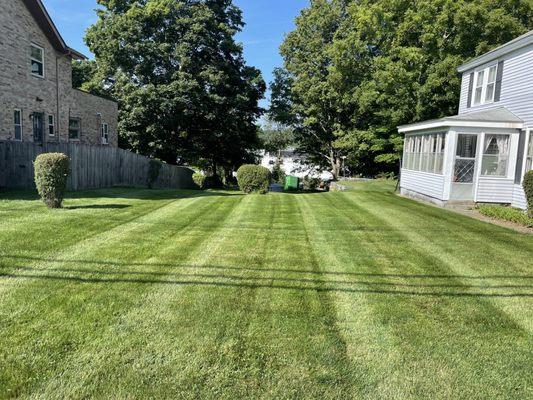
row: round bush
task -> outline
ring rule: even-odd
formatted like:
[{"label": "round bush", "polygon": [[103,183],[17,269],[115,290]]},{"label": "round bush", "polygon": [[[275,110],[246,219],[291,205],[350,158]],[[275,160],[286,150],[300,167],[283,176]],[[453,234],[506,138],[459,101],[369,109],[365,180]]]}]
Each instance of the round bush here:
[{"label": "round bush", "polygon": [[237,172],[237,178],[240,189],[247,194],[254,192],[258,192],[265,195],[269,190],[269,186],[271,181],[271,173],[267,168],[256,165],[242,165]]},{"label": "round bush", "polygon": [[193,174],[192,179],[199,189],[205,189],[206,185],[206,181],[207,177],[204,174],[197,172]]},{"label": "round bush", "polygon": [[59,153],[45,153],[38,156],[34,162],[35,178],[36,187],[41,198],[49,208],[60,208],[63,200],[66,189],[67,179],[69,172],[69,164],[70,160],[65,154]]},{"label": "round bush", "polygon": [[523,186],[527,201],[528,209],[528,213],[530,218],[533,218],[533,170],[530,170],[525,174],[523,182]]}]

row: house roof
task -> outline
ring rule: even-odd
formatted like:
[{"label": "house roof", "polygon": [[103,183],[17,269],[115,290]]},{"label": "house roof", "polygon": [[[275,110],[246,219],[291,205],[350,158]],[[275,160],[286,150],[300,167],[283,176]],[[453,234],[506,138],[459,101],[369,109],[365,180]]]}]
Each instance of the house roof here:
[{"label": "house roof", "polygon": [[21,0],[26,6],[55,49],[75,59],[88,59],[83,54],[67,46],[67,45],[57,29],[41,0]]},{"label": "house roof", "polygon": [[446,117],[439,119],[431,120],[413,124],[400,126],[398,128],[399,132],[404,133],[436,128],[452,127],[456,126],[461,127],[470,127],[522,129],[524,124],[523,121],[505,107],[501,107],[492,109]]},{"label": "house roof", "polygon": [[533,29],[523,35],[476,58],[473,59],[462,65],[458,68],[458,72],[462,73],[468,70],[472,69],[489,62],[497,59],[511,52],[531,44],[533,44]]}]

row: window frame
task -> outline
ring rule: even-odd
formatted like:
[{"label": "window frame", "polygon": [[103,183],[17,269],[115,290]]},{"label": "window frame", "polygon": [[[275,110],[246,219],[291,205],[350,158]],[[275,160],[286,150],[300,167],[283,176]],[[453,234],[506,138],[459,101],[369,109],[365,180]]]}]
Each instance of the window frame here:
[{"label": "window frame", "polygon": [[[47,122],[48,130],[48,136],[51,137],[55,137],[56,130],[55,129],[55,117],[53,114],[49,114],[48,117],[48,124]],[[53,133],[50,133],[51,132]]]},{"label": "window frame", "polygon": [[[74,141],[76,142],[81,140],[82,129],[81,126],[81,118],[73,117],[69,117],[68,134],[68,140],[70,141]],[[78,121],[78,127],[77,131],[78,133],[77,138],[72,138],[71,135],[71,121]]]},{"label": "window frame", "polygon": [[[16,108],[13,111],[13,130],[14,128],[13,135],[13,140],[22,142],[23,140],[23,116],[22,109]],[[16,127],[20,127],[20,139],[17,139],[16,134]],[[15,122],[15,114],[18,113],[20,122],[21,123],[17,124]]]},{"label": "window frame", "polygon": [[[101,143],[104,145],[108,145],[109,143],[109,127],[108,123],[102,122],[101,125]],[[105,131],[104,129],[105,126]],[[105,132],[105,136],[104,134]]]},{"label": "window frame", "polygon": [[[478,69],[474,73],[474,82],[473,86],[471,102],[474,107],[477,106],[485,105],[494,103],[498,73],[498,61],[483,68]],[[490,100],[486,100],[487,90],[489,85],[493,85],[492,96]],[[493,81],[489,81],[491,68],[495,68],[494,79]],[[479,88],[481,88],[480,101],[476,103],[476,93]],[[479,77],[483,73],[483,80],[480,86]]]},{"label": "window frame", "polygon": [[404,155],[402,169],[436,175],[444,176],[444,160],[446,149],[446,137],[449,132],[443,131],[435,131],[421,134],[416,134],[406,135],[404,145]]},{"label": "window frame", "polygon": [[[511,134],[499,133],[485,133],[483,139],[481,153],[481,164],[480,177],[486,178],[507,179],[509,172],[509,164],[511,151],[510,146],[511,148],[511,142],[512,138]],[[501,175],[488,174],[484,174],[483,167],[486,156],[495,156],[495,154],[486,154],[486,141],[489,136],[507,136],[507,146],[506,163],[505,174]],[[496,155],[499,156],[499,154]]]},{"label": "window frame", "polygon": [[[42,79],[45,79],[45,49],[42,47],[34,43],[30,43],[30,72],[32,76]],[[42,75],[33,72],[31,67],[33,62],[40,63],[42,66]],[[31,48],[35,48],[40,50],[41,51],[42,59],[40,61],[34,58],[31,53]]]},{"label": "window frame", "polygon": [[525,152],[526,156],[525,165],[525,171],[526,173],[531,170],[533,170],[533,128],[526,130],[526,136],[527,140]]}]

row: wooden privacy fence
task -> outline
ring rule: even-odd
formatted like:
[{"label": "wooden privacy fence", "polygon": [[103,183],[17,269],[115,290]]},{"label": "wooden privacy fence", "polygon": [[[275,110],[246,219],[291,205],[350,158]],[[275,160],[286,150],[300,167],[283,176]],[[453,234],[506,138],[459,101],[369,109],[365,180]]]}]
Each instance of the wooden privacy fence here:
[{"label": "wooden privacy fence", "polygon": [[[58,152],[66,154],[71,160],[70,167],[71,171],[68,180],[68,190],[74,190],[93,189],[116,186],[148,187],[149,158],[118,148],[67,143],[52,143],[38,144],[27,142],[0,141],[0,187],[7,188],[35,188],[33,162],[40,153]],[[165,164],[162,164],[157,181],[152,185],[156,188],[180,189],[193,188],[194,184],[192,178],[193,171],[189,168]]]}]

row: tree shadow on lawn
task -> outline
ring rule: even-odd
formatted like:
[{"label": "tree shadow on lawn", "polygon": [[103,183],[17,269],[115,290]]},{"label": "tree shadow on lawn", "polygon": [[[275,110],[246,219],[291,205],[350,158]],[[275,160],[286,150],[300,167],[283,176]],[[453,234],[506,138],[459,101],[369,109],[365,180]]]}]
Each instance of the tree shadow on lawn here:
[{"label": "tree shadow on lawn", "polygon": [[[533,279],[533,276],[501,275],[482,276],[452,275],[391,274],[375,273],[357,273],[328,271],[324,272],[289,269],[270,269],[229,266],[206,265],[202,266],[194,265],[123,263],[100,261],[38,259],[33,257],[3,256],[5,258],[64,263],[91,264],[125,267],[137,266],[188,269],[220,270],[225,273],[189,273],[110,270],[105,271],[82,268],[57,268],[49,269],[26,266],[0,267],[29,272],[34,274],[23,274],[12,272],[0,273],[0,277],[23,279],[69,280],[81,283],[133,283],[186,285],[281,289],[330,292],[361,293],[372,293],[396,295],[426,296],[475,297],[533,297],[533,293],[494,293],[485,291],[508,289],[527,290],[533,289],[533,285],[495,284],[486,283],[480,284],[464,284],[412,282],[401,282],[358,280],[332,280],[301,276],[296,277],[256,276],[246,276],[231,274],[231,271],[262,273],[294,273],[310,275],[359,277],[389,279],[393,278],[408,279],[453,279],[457,278],[478,280],[497,279]],[[468,291],[476,288],[478,292]],[[457,289],[452,291],[445,289]]]},{"label": "tree shadow on lawn", "polygon": [[95,209],[122,209],[126,208],[131,207],[131,205],[123,204],[96,204],[94,205],[70,206],[63,207],[64,209],[71,210]]},{"label": "tree shadow on lawn", "polygon": [[[242,192],[226,190],[209,190],[205,191],[189,189],[153,189],[130,187],[111,187],[109,188],[95,189],[72,192],[66,192],[65,201],[72,200],[92,199],[101,198],[121,199],[144,200],[167,200],[197,197],[208,197],[217,196],[221,197],[234,196],[243,196]],[[0,190],[0,200],[29,201],[34,201],[39,200],[39,196],[36,190],[28,190]]]}]

